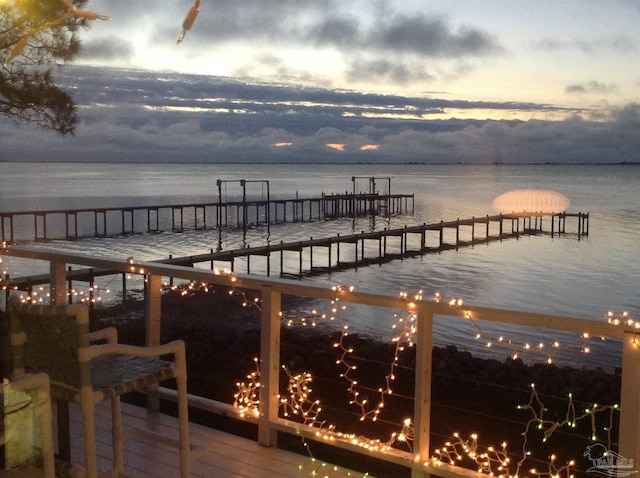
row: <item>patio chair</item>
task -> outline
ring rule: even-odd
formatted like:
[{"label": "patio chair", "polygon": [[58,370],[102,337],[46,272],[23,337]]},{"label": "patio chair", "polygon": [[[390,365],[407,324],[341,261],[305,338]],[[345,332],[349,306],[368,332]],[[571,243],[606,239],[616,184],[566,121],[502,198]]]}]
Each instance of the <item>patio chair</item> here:
[{"label": "patio chair", "polygon": [[[11,303],[9,317],[14,373],[17,379],[25,373],[46,372],[51,379],[51,395],[55,400],[81,404],[85,445],[85,457],[86,477],[97,478],[97,466],[94,418],[95,405],[106,400],[112,400],[112,410],[113,468],[119,473],[123,472],[123,439],[121,417],[120,396],[131,391],[143,391],[165,380],[175,379],[177,386],[179,426],[179,453],[181,478],[190,476],[190,456],[188,410],[186,384],[187,380],[184,342],[178,340],[156,347],[139,347],[117,343],[117,329],[109,327],[90,334],[88,308],[84,305],[40,305]],[[165,360],[161,356],[173,355],[173,361]],[[167,437],[158,437],[165,442]]]}]

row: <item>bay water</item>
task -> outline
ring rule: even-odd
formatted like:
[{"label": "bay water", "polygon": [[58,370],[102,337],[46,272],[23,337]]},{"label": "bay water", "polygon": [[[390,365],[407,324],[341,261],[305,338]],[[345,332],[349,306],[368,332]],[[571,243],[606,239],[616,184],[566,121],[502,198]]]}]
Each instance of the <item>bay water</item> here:
[{"label": "bay water", "polygon": [[[502,193],[518,189],[549,189],[566,195],[572,203],[567,212],[589,212],[589,234],[580,238],[573,234],[528,236],[368,266],[304,279],[325,284],[355,286],[358,290],[390,295],[421,290],[426,299],[438,292],[444,297],[459,297],[469,304],[566,316],[601,321],[609,310],[617,314],[627,311],[634,319],[640,319],[640,165],[464,165],[386,164],[200,164],[48,163],[0,162],[0,212],[43,210],[174,205],[217,202],[221,191],[223,200],[240,199],[239,179],[246,180],[246,199],[283,199],[368,190],[370,178],[375,178],[378,191],[416,195],[413,207],[408,214],[300,222],[254,227],[244,231],[232,228],[143,234],[72,241],[50,241],[40,247],[95,255],[150,260],[207,253],[213,249],[229,249],[368,231],[497,214],[490,203]],[[484,342],[472,340],[478,331],[465,322],[446,319],[436,322],[436,344],[454,344],[487,355]],[[366,333],[383,337],[390,334],[391,314],[372,313],[355,308],[346,312],[344,320]],[[608,344],[590,358],[578,353],[567,360],[593,366],[619,366],[619,344]],[[35,273],[26,263],[5,256],[1,267],[13,276]],[[554,339],[543,331],[530,331],[517,340],[523,342]],[[501,328],[482,325],[484,335],[503,335]],[[567,218],[567,231],[577,231],[577,219]],[[491,352],[504,356],[509,350]]]}]

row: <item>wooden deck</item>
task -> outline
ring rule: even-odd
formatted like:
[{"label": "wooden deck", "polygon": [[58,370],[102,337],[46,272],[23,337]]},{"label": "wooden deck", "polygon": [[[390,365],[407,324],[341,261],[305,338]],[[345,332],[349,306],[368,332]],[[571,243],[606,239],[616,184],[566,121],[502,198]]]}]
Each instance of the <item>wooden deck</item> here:
[{"label": "wooden deck", "polygon": [[[344,477],[373,476],[355,472],[300,455],[274,448],[261,447],[257,442],[206,427],[190,423],[191,444],[199,449],[194,452],[200,456],[193,463],[191,476],[207,478],[278,478],[319,476],[324,477]],[[125,473],[127,477],[179,478],[178,450],[167,444],[135,438],[125,441]],[[177,419],[163,414],[152,416],[143,408],[123,403],[123,423],[125,431],[131,427],[152,431],[172,438],[177,436]],[[110,409],[101,404],[96,412],[96,423],[100,473],[106,473],[111,467]],[[72,462],[77,465],[84,462],[81,418],[79,407],[71,406],[71,428]]]}]

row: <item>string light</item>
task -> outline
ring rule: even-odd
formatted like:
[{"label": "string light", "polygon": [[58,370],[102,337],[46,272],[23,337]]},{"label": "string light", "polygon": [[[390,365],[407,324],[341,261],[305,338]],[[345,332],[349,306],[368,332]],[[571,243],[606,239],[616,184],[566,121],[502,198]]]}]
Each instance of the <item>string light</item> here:
[{"label": "string light", "polygon": [[325,422],[317,419],[322,410],[319,400],[311,401],[309,395],[313,392],[309,386],[313,379],[310,373],[292,374],[286,366],[281,367],[289,378],[287,389],[288,395],[280,398],[280,406],[286,419],[296,415],[302,419],[303,424],[322,428]]},{"label": "string light", "polygon": [[[464,316],[470,325],[475,331],[474,338],[479,341],[483,341],[485,348],[491,348],[498,346],[508,349],[512,360],[520,359],[523,352],[529,354],[542,356],[547,364],[553,364],[556,356],[558,352],[576,349],[585,354],[590,354],[592,350],[590,345],[593,339],[589,333],[580,334],[581,342],[579,343],[564,345],[558,340],[554,340],[549,344],[543,341],[535,343],[510,339],[503,335],[495,336],[488,335],[474,318],[471,310],[464,310]],[[458,298],[452,298],[447,301],[450,306],[461,307],[464,303],[462,299]],[[436,292],[433,299],[437,304],[444,300],[443,296],[438,292]],[[602,342],[607,340],[603,337],[599,337]],[[640,323],[638,327],[640,330]]]},{"label": "string light", "polygon": [[238,408],[242,417],[251,416],[257,418],[260,416],[259,407],[259,390],[261,386],[260,381],[259,358],[254,358],[256,370],[250,373],[246,376],[247,382],[237,382],[235,386],[239,389],[234,395],[234,407]]},{"label": "string light", "polygon": [[523,435],[525,438],[523,445],[523,456],[526,456],[526,439],[529,431],[534,427],[543,434],[542,442],[546,442],[558,429],[565,427],[576,428],[579,421],[589,420],[591,427],[590,439],[594,441],[598,440],[596,422],[596,416],[604,412],[609,412],[609,424],[606,428],[608,445],[610,447],[612,443],[611,433],[613,428],[614,420],[614,414],[619,411],[619,404],[609,405],[600,405],[596,403],[589,408],[585,408],[580,415],[577,413],[572,394],[568,394],[568,398],[567,411],[563,420],[559,421],[555,420],[549,420],[544,418],[544,413],[547,409],[542,402],[536,389],[535,384],[531,384],[531,393],[529,402],[525,405],[521,405],[516,408],[523,410],[527,410],[531,412],[532,416],[527,423]]},{"label": "string light", "polygon": [[487,474],[501,476],[511,476],[508,474],[510,462],[507,451],[507,443],[503,442],[498,450],[491,446],[485,448],[481,448],[478,443],[478,434],[475,433],[470,435],[469,439],[463,440],[457,432],[453,434],[454,440],[445,442],[444,446],[435,449],[432,458],[431,463],[435,465],[446,462],[451,465],[460,466],[464,459],[470,459],[477,467],[477,472]]},{"label": "string light", "polygon": [[[605,430],[607,432],[608,448],[612,445],[612,430],[616,419],[615,414],[619,412],[619,404],[605,406],[597,404],[585,409],[581,414],[577,413],[572,394],[568,395],[567,411],[563,420],[550,420],[545,418],[545,412],[549,412],[542,401],[534,384],[531,384],[531,394],[527,404],[518,406],[517,409],[530,411],[531,415],[521,436],[523,436],[521,454],[522,458],[516,463],[516,469],[512,475],[509,470],[510,460],[508,456],[507,443],[503,442],[498,450],[493,446],[481,447],[478,443],[478,434],[472,434],[468,440],[463,440],[457,432],[453,434],[454,441],[447,441],[442,447],[435,449],[430,463],[437,465],[443,463],[460,466],[464,460],[471,460],[477,467],[478,472],[491,475],[506,476],[514,478],[519,476],[522,469],[532,453],[528,448],[531,432],[535,430],[542,435],[542,442],[546,443],[553,434],[563,427],[576,428],[578,423],[582,421],[587,421],[591,424],[590,441],[598,441],[596,422],[596,415],[609,412],[609,422]],[[568,478],[575,476],[570,472],[575,465],[575,460],[569,460],[562,466],[557,465],[557,454],[551,454],[548,459],[546,472],[540,471],[535,468],[530,469],[529,473],[536,476],[554,478],[564,475]]]},{"label": "string light", "polygon": [[[620,410],[618,405],[602,406],[595,403],[578,414],[571,393],[568,397],[567,411],[563,420],[550,420],[545,417],[546,409],[533,383],[529,402],[516,408],[532,413],[523,433],[522,459],[517,463],[515,475],[509,475],[509,460],[506,441],[499,447],[479,447],[477,433],[464,440],[456,433],[454,439],[435,451],[430,464],[446,463],[459,464],[465,456],[475,463],[479,472],[502,476],[517,476],[531,453],[527,449],[530,432],[535,429],[543,435],[542,441],[546,442],[557,430],[564,427],[575,428],[579,421],[591,421],[591,441],[597,440],[596,415],[609,412],[609,424],[605,429],[610,444],[615,415]],[[404,292],[399,295],[406,301],[406,307],[394,315],[396,321],[392,327],[395,348],[384,386],[379,388],[380,400],[374,407],[363,397],[357,380],[353,376],[357,367],[351,359],[356,350],[348,345],[349,327],[345,325],[341,327],[340,339],[332,345],[342,352],[336,363],[345,367],[341,377],[347,380],[352,405],[360,406],[362,420],[370,418],[375,422],[385,405],[385,396],[393,394],[392,386],[395,379],[400,353],[413,346],[417,329],[416,302],[423,300],[423,292],[412,295]],[[410,418],[404,419],[401,431],[392,433],[387,441],[338,432],[334,425],[329,425],[319,419],[322,409],[319,401],[310,399],[312,378],[310,373],[293,374],[285,367],[281,367],[288,378],[287,395],[278,398],[284,417],[298,417],[306,425],[319,428],[316,435],[321,440],[345,440],[372,451],[386,451],[400,442],[412,450],[414,431]],[[488,347],[498,344],[509,347],[517,354],[524,351],[543,354],[550,359],[561,346],[559,342],[518,343],[503,336],[487,337],[469,311],[465,311],[465,317],[476,332],[476,338],[485,340]],[[260,382],[259,359],[255,358],[256,370],[248,374],[245,381],[236,383],[238,390],[234,397],[234,406],[238,408],[242,416],[258,417]],[[333,286],[336,298],[330,302],[330,313],[320,313],[313,309],[311,317],[288,319],[281,313],[286,325],[316,326],[320,319],[339,322],[346,308],[340,301],[340,296],[354,290],[353,287]],[[571,460],[562,466],[558,466],[556,454],[549,455],[548,470],[529,469],[530,474],[542,477],[571,476],[571,469],[576,463]],[[232,275],[229,294],[241,296],[243,306],[260,308],[260,299],[251,299],[239,288],[240,282]],[[627,312],[619,315],[609,312],[604,316],[610,324],[640,329],[639,323],[630,318]],[[187,293],[198,290],[209,292],[211,284],[191,282],[185,285],[165,287]],[[42,302],[50,296],[43,287],[30,293],[26,300]],[[585,353],[589,353],[591,336],[584,332],[581,344],[565,346],[561,348],[579,348]],[[136,267],[132,256],[129,261],[131,273],[143,274],[145,269]],[[463,307],[463,299],[455,298],[447,301],[452,307]],[[89,288],[89,293],[95,293],[101,289],[94,286]],[[439,293],[433,298],[437,302],[444,300]],[[214,271],[215,274],[231,274],[227,271]],[[74,289],[68,292],[82,295],[81,291]]]}]

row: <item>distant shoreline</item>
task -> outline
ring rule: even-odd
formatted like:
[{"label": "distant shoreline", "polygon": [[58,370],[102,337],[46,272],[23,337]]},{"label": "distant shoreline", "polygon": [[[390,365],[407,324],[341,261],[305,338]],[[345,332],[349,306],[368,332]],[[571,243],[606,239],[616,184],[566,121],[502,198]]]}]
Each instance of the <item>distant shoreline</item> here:
[{"label": "distant shoreline", "polygon": [[256,161],[214,162],[192,161],[142,161],[108,160],[100,161],[48,160],[12,160],[0,159],[0,163],[28,163],[51,164],[168,164],[203,165],[330,165],[353,166],[365,165],[382,166],[582,166],[640,166],[640,161],[635,162],[625,161],[616,162],[578,163],[546,162],[521,162],[480,163],[468,162],[376,162],[378,161],[366,162],[361,161],[355,162],[335,161],[317,162]]}]

